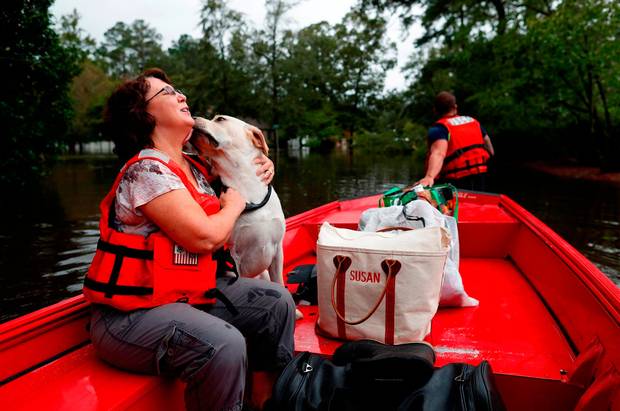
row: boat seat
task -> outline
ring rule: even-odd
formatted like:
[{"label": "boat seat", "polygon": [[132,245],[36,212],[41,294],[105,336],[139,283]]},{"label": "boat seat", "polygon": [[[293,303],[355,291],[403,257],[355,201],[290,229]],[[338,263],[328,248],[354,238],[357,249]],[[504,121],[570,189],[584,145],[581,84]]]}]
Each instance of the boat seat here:
[{"label": "boat seat", "polygon": [[0,402],[4,409],[19,410],[33,410],[37,409],[56,410],[78,410],[82,411],[97,410],[152,410],[156,409],[169,410],[184,410],[183,392],[185,384],[178,380],[129,373],[115,368],[103,362],[97,357],[91,343],[64,356],[59,360],[54,361],[7,384],[0,391]]},{"label": "boat seat", "polygon": [[[509,253],[509,247],[519,228],[519,222],[510,215],[497,203],[486,204],[482,205],[478,204],[463,203],[459,208],[458,224],[460,243],[460,252],[462,257],[491,258],[505,258]],[[378,197],[365,198],[363,203],[356,203],[356,208],[349,208],[346,204],[330,214],[326,219],[321,215],[314,218],[307,218],[304,222],[305,231],[314,242],[317,237],[321,226],[325,220],[335,227],[357,230],[361,211],[359,207],[364,208],[378,207]]]}]

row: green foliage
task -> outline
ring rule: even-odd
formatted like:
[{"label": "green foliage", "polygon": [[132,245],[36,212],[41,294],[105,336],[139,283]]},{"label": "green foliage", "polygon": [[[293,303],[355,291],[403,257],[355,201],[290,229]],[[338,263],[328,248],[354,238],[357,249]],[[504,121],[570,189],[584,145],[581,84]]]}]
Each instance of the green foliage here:
[{"label": "green foliage", "polygon": [[83,29],[79,25],[80,16],[75,8],[72,13],[61,16],[59,26],[57,30],[62,47],[72,54],[75,60],[81,62],[87,59],[93,59],[96,51],[96,42],[92,37],[85,33]]},{"label": "green foliage", "polygon": [[385,42],[386,20],[380,17],[372,17],[359,9],[353,9],[344,18],[342,23],[336,25],[334,35],[338,39],[336,52],[337,60],[336,92],[334,94],[335,104],[340,110],[340,122],[353,134],[357,129],[359,123],[367,120],[366,111],[382,93],[386,71],[394,67],[396,61],[393,52],[395,45]]},{"label": "green foliage", "polygon": [[[620,3],[609,0],[519,0],[515,1],[433,0],[360,0],[338,24],[322,22],[294,31],[287,27],[287,13],[298,3],[284,0],[265,0],[266,19],[263,28],[253,28],[224,0],[203,0],[200,11],[201,38],[183,35],[167,50],[161,50],[161,35],[145,21],[118,22],[105,33],[105,40],[98,46],[79,26],[79,16],[76,11],[60,19],[56,35],[50,28],[48,1],[21,2],[1,10],[8,32],[3,38],[2,59],[8,63],[11,81],[3,91],[1,118],[7,125],[15,158],[12,164],[23,163],[36,168],[65,142],[78,143],[97,138],[103,104],[115,83],[154,65],[164,68],[187,95],[194,114],[210,117],[218,112],[241,117],[273,133],[276,128],[280,139],[304,137],[318,146],[326,146],[346,137],[352,147],[389,151],[410,151],[422,159],[426,150],[426,128],[436,120],[431,108],[434,97],[440,90],[451,90],[457,95],[459,111],[479,118],[492,136],[499,154],[573,159],[620,167],[620,92],[620,38]],[[387,16],[396,12],[406,25],[418,18],[425,30],[405,70],[413,81],[405,92],[384,94],[385,72],[395,66],[395,46],[386,41]],[[73,76],[70,101],[67,96],[68,82]],[[67,130],[67,119],[72,115],[73,122]]]},{"label": "green foliage", "polygon": [[327,104],[317,109],[305,111],[302,116],[298,118],[296,133],[301,136],[312,136],[319,140],[334,139],[338,139],[342,134],[342,130],[337,121],[337,116],[333,109]]},{"label": "green foliage", "polygon": [[111,75],[117,77],[126,77],[134,75],[149,67],[156,65],[163,57],[163,52],[161,48],[161,35],[155,29],[150,27],[144,20],[137,19],[130,26],[122,22],[118,22],[104,33],[105,39],[96,52],[98,63]]},{"label": "green foliage", "polygon": [[361,130],[356,136],[354,146],[357,150],[357,148],[368,151],[392,154],[402,152],[408,152],[412,150],[409,139],[410,138],[399,135],[395,130],[385,130],[373,132],[365,130]]},{"label": "green foliage", "polygon": [[363,0],[362,4],[369,10],[399,12],[406,23],[412,21],[414,7],[422,8],[421,19],[425,32],[418,44],[422,46],[407,68],[414,81],[405,95],[412,101],[406,113],[412,118],[421,119],[427,124],[433,121],[430,109],[433,97],[439,90],[451,90],[457,95],[459,111],[479,117],[495,139],[499,154],[509,153],[514,156],[560,158],[573,159],[582,162],[595,162],[606,168],[620,167],[619,149],[620,113],[619,83],[620,45],[618,28],[620,24],[620,3],[610,0],[566,0],[549,2],[544,0],[496,1],[480,2],[472,0],[447,1],[443,0]]},{"label": "green foliage", "polygon": [[61,46],[58,36],[52,28],[49,11],[51,1],[13,1],[5,3],[0,10],[0,19],[2,23],[2,34],[0,38],[0,60],[2,64],[5,81],[0,91],[0,120],[3,130],[3,148],[0,160],[0,182],[21,185],[27,184],[44,170],[61,148],[71,113],[71,104],[67,93],[71,79],[78,71],[76,56]]},{"label": "green foliage", "polygon": [[103,119],[103,109],[106,101],[116,84],[102,69],[89,60],[85,60],[83,64],[81,73],[73,79],[70,90],[74,114],[73,120],[67,134],[67,142],[71,152],[77,143],[82,143],[88,141],[97,141],[101,139],[101,127]]}]

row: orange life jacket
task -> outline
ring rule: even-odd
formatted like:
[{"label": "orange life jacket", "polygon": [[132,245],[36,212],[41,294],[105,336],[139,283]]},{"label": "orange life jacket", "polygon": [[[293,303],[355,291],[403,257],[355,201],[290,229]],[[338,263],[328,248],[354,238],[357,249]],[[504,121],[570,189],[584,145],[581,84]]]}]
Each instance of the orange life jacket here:
[{"label": "orange life jacket", "polygon": [[[124,311],[153,307],[172,302],[186,302],[192,304],[205,304],[213,302],[213,293],[206,295],[206,291],[214,289],[216,281],[217,262],[210,253],[202,254],[189,253],[160,231],[146,236],[120,232],[113,228],[115,199],[118,186],[128,167],[140,160],[147,159],[158,161],[177,175],[208,216],[221,210],[217,196],[203,194],[197,191],[180,167],[164,154],[153,150],[143,150],[125,164],[116,179],[111,190],[101,202],[100,237],[95,255],[84,281],[83,293],[88,300],[94,303],[105,304]],[[206,176],[209,175],[205,168],[189,157],[185,157]]]},{"label": "orange life jacket", "polygon": [[490,156],[485,147],[480,125],[478,121],[468,116],[451,116],[442,118],[436,122],[441,124],[447,128],[449,133],[448,147],[446,155],[440,175],[442,179],[457,179],[476,174],[487,172],[487,162]]}]

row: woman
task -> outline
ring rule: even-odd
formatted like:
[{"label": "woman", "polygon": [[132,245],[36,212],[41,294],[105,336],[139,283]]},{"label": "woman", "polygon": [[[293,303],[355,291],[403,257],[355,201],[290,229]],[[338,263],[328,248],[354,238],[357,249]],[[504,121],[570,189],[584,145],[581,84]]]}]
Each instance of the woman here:
[{"label": "woman", "polygon": [[[152,69],[121,85],[108,100],[104,122],[107,131],[115,141],[117,154],[127,162],[101,206],[100,239],[97,252],[85,280],[84,293],[93,304],[91,338],[98,355],[106,361],[121,368],[142,373],[175,375],[186,381],[185,403],[188,410],[240,410],[243,401],[248,363],[253,370],[267,371],[272,378],[292,358],[295,308],[291,296],[285,288],[268,281],[215,275],[226,268],[219,256],[246,202],[237,191],[229,189],[217,198],[209,183],[212,179],[205,167],[182,152],[194,125],[184,95],[173,88],[166,74],[158,69]],[[273,163],[264,157],[257,160],[259,173],[269,182],[273,174]]]}]

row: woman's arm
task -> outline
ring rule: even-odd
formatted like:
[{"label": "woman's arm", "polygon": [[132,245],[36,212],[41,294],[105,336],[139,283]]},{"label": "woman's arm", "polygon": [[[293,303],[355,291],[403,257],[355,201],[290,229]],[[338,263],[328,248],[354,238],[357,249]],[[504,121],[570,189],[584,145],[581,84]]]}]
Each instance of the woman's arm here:
[{"label": "woman's arm", "polygon": [[226,192],[222,193],[220,197],[221,210],[217,213],[212,215],[207,215],[197,202],[193,199],[188,191],[184,189],[173,190],[157,197],[139,208],[141,212],[175,242],[190,252],[203,253],[212,252],[224,245],[231,233],[237,219],[245,207],[245,201],[241,195],[233,189],[229,188]]},{"label": "woman's arm", "polygon": [[254,163],[258,165],[257,172],[256,170],[256,175],[261,177],[261,179],[265,184],[269,184],[272,181],[275,174],[275,167],[273,162],[265,155],[261,153],[260,155],[255,158]]}]

